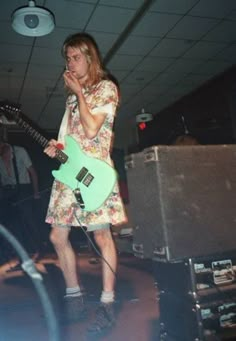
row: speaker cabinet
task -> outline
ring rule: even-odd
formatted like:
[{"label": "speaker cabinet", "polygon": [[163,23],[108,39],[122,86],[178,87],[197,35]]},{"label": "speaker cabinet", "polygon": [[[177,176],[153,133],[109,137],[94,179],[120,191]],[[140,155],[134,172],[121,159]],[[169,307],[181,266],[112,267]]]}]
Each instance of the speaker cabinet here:
[{"label": "speaker cabinet", "polygon": [[160,311],[160,340],[189,341],[203,341],[236,340],[236,276],[235,272],[236,254],[223,254],[220,256],[184,260],[179,262],[153,262],[153,266],[155,281],[158,288],[158,299]]},{"label": "speaker cabinet", "polygon": [[128,155],[125,162],[126,166],[132,218],[134,225],[134,233],[133,246],[134,254],[139,257],[167,261],[177,261],[182,259],[226,252],[236,249],[236,146],[232,145],[200,146],[154,146],[146,149],[142,152]]}]

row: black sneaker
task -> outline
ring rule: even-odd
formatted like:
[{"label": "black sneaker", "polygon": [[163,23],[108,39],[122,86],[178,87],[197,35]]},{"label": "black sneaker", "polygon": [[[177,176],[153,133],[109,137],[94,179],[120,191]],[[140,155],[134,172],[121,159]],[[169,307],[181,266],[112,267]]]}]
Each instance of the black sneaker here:
[{"label": "black sneaker", "polygon": [[74,296],[76,297],[70,296],[65,296],[64,299],[64,313],[65,323],[70,322],[74,322],[85,319],[87,316],[87,310],[85,306],[84,299],[83,295],[79,296]]},{"label": "black sneaker", "polygon": [[114,325],[115,321],[114,307],[114,303],[101,303],[99,307],[97,309],[95,315],[95,319],[92,323],[88,328],[87,331],[90,333],[99,333],[104,331],[108,329]]}]

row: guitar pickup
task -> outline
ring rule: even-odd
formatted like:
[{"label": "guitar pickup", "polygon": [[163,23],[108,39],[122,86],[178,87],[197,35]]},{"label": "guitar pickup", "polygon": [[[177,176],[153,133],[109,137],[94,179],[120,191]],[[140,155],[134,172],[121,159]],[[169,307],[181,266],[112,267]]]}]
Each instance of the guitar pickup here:
[{"label": "guitar pickup", "polygon": [[83,167],[80,171],[76,177],[76,179],[80,182],[81,182],[86,186],[88,187],[91,183],[93,181],[94,177],[91,173],[89,173],[87,168]]},{"label": "guitar pickup", "polygon": [[76,177],[76,179],[80,182],[81,182],[88,172],[88,169],[84,167],[80,170],[80,171]]},{"label": "guitar pickup", "polygon": [[93,176],[89,173],[85,178],[83,181],[83,184],[88,187],[90,185],[94,178],[94,176]]}]

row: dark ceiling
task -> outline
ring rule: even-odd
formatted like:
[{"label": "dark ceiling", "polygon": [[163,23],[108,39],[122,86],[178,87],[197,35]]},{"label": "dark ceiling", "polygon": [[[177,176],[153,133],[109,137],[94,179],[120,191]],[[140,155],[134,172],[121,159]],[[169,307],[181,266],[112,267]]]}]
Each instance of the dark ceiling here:
[{"label": "dark ceiling", "polygon": [[122,104],[119,110],[116,125],[116,146],[126,148],[134,143],[136,136],[136,116],[143,108],[154,115],[195,90],[205,83],[233,66],[236,60],[236,0],[160,0],[154,1],[128,0],[54,0],[36,1],[36,5],[46,7],[54,13],[56,24],[55,30],[46,36],[35,38],[23,36],[14,32],[11,26],[11,14],[17,8],[28,4],[27,0],[2,0],[0,15],[0,42],[1,46],[0,63],[0,99],[6,99],[19,103],[24,113],[44,130],[54,132],[58,129],[64,110],[65,96],[61,77],[64,65],[60,52],[61,46],[66,36],[77,31],[86,31],[94,36],[99,45],[107,67],[116,76],[120,83],[122,96]]}]

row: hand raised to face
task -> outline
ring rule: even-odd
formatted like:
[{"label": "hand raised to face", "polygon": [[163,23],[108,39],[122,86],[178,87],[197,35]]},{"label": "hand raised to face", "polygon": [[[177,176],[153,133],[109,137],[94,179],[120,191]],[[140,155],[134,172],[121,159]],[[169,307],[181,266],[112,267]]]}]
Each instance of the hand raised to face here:
[{"label": "hand raised to face", "polygon": [[64,81],[67,88],[71,90],[71,92],[72,92],[77,95],[78,93],[79,95],[82,91],[82,87],[78,78],[71,72],[67,70],[66,70],[63,75]]}]

